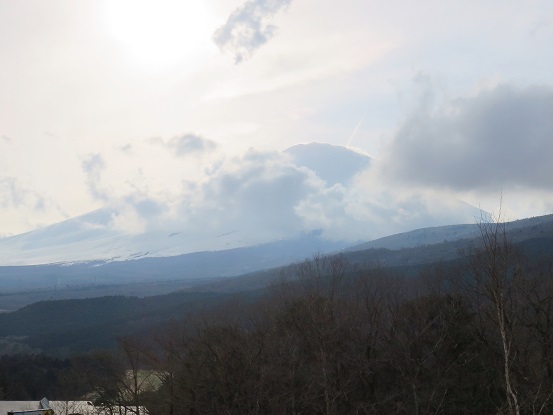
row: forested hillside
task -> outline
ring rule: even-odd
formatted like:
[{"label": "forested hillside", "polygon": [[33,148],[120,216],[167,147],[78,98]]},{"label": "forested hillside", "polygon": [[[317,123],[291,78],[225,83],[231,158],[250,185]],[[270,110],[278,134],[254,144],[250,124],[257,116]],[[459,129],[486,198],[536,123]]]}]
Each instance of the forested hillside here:
[{"label": "forested hillside", "polygon": [[[183,298],[175,295],[171,318],[166,312],[155,314],[170,297],[159,297],[151,303],[129,298],[120,300],[112,310],[113,324],[108,330],[119,330],[116,317],[131,313],[139,319],[158,315],[155,327],[119,338],[117,350],[51,362],[48,368],[57,399],[79,398],[84,390],[97,401],[134,407],[146,404],[151,414],[254,414],[310,413],[447,414],[544,414],[553,411],[551,392],[553,385],[553,277],[550,256],[528,254],[511,242],[502,224],[481,224],[479,243],[468,250],[462,261],[428,267],[414,276],[406,276],[394,268],[357,269],[343,255],[317,257],[281,271],[279,280],[266,290],[249,297],[236,296],[230,301],[209,302],[223,297],[189,295],[188,312],[183,312]],[[92,300],[81,311],[93,321],[98,305],[109,315],[113,298]],[[69,303],[38,304],[21,310],[19,316],[38,308],[62,311]],[[15,391],[10,377],[2,377],[4,391]],[[60,340],[73,322],[60,320]],[[69,390],[65,381],[77,378]],[[42,322],[38,321],[33,329],[40,331]],[[5,357],[4,368],[13,363]],[[19,399],[16,391],[8,398]]]}]

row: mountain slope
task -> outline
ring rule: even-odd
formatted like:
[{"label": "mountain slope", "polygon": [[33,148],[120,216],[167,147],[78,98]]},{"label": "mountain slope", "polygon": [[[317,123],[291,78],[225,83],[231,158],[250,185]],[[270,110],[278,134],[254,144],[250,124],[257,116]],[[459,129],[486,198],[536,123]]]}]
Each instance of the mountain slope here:
[{"label": "mountain slope", "polygon": [[[341,253],[349,265],[358,270],[391,268],[412,276],[430,266],[438,264],[450,264],[461,260],[467,251],[480,244],[478,224],[426,228],[387,237],[345,249]],[[508,239],[524,252],[529,260],[536,261],[540,260],[553,261],[553,214],[505,223]],[[204,289],[208,291],[241,291],[253,288],[265,287],[279,280],[282,269],[271,269],[209,283],[205,287],[197,286],[195,290]]]},{"label": "mountain slope", "polygon": [[[118,261],[150,257],[168,257],[204,251],[224,250],[247,247],[247,235],[235,224],[229,223],[222,227],[230,230],[216,233],[205,231],[200,242],[196,235],[190,235],[178,228],[163,232],[158,230],[149,229],[142,233],[136,234],[125,233],[113,225],[121,214],[115,209],[104,208],[40,229],[0,240],[0,265],[33,265],[95,261]],[[286,151],[296,166],[309,169],[330,184],[346,182],[354,175],[368,166],[370,158],[342,147],[313,143],[312,144],[292,147]],[[321,242],[320,237],[311,248],[311,253],[319,249],[328,249],[320,246]],[[282,240],[307,239],[300,234],[278,239]],[[340,248],[346,245],[328,241],[327,245]],[[266,239],[260,243],[276,242],[274,240]]]},{"label": "mountain slope", "polygon": [[[0,266],[16,266],[84,262],[110,262],[169,257],[208,251],[222,251],[272,243],[280,244],[282,249],[294,251],[296,242],[311,243],[296,253],[309,256],[315,252],[341,248],[354,243],[415,228],[463,222],[479,215],[479,210],[460,201],[443,202],[440,198],[406,194],[388,189],[371,191],[370,185],[354,179],[371,167],[371,158],[343,147],[315,143],[291,147],[285,151],[286,156],[256,157],[242,162],[229,171],[222,169],[205,187],[197,186],[198,199],[188,207],[163,216],[161,207],[147,221],[139,213],[141,204],[156,204],[150,200],[130,202],[130,217],[124,209],[104,208],[34,231],[0,240]],[[276,251],[274,260],[259,261],[239,267],[220,262],[216,265],[211,255],[196,255],[205,259],[204,266],[212,276],[215,269],[221,270],[219,275],[232,275],[265,266],[277,266],[285,259]],[[140,225],[143,219],[148,224],[125,232],[119,225],[135,219]],[[315,239],[307,237],[314,232],[319,236]],[[82,269],[70,268],[80,273]],[[122,275],[114,270],[113,275]]]},{"label": "mountain slope", "polygon": [[[274,269],[222,280],[204,287],[198,286],[190,290],[159,296],[153,296],[144,298],[111,296],[93,299],[54,301],[45,301],[30,305],[12,313],[0,314],[0,337],[5,337],[9,347],[24,347],[34,350],[38,349],[52,353],[84,352],[100,347],[114,347],[116,335],[137,335],[172,319],[181,318],[192,312],[218,306],[224,307],[225,302],[239,299],[245,302],[259,297],[269,285],[279,280],[282,269]],[[436,269],[446,273],[452,270],[456,276],[466,260],[463,253],[479,243],[478,238],[465,238],[452,241],[393,250],[384,248],[375,248],[344,253],[344,257],[352,267],[348,276],[353,277],[370,269],[375,269],[383,275],[397,275],[416,276],[421,270]],[[527,256],[529,270],[536,260],[551,260],[553,256],[553,214],[543,217],[527,219],[506,224],[508,236]],[[293,279],[295,269],[291,266],[285,268]],[[444,227],[442,235],[456,235],[446,233],[453,227]],[[26,336],[17,338],[12,336]]]},{"label": "mountain slope", "polygon": [[25,266],[0,266],[0,290],[60,289],[67,286],[73,287],[86,285],[127,283],[139,281],[144,282],[184,279],[201,279],[234,276],[258,270],[280,266],[309,257],[315,252],[327,253],[341,249],[346,246],[344,242],[335,242],[322,239],[318,233],[310,233],[294,239],[278,241],[255,246],[216,251],[208,251],[165,257],[146,257],[123,261],[93,261]]},{"label": "mountain slope", "polygon": [[[443,242],[449,242],[477,238],[479,235],[479,225],[475,223],[423,228],[388,236],[371,241],[349,247],[345,251],[358,251],[379,248],[384,248],[392,250],[437,244]],[[514,242],[516,242],[540,236],[537,232],[542,233],[549,232],[552,225],[553,227],[553,214],[513,221],[504,224]]]}]

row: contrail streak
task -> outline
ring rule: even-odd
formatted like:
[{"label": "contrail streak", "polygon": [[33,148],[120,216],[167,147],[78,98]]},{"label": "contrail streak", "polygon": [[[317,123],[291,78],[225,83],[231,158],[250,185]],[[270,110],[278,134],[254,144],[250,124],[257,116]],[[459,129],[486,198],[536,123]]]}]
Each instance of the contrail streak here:
[{"label": "contrail streak", "polygon": [[349,148],[353,139],[355,136],[358,130],[362,124],[366,116],[366,112],[360,119],[357,124],[347,142],[346,147],[347,148]]}]

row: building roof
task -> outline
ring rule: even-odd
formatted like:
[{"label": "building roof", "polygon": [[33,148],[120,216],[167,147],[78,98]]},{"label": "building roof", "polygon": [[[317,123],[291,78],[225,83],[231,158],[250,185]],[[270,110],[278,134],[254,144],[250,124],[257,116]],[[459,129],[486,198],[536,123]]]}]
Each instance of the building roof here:
[{"label": "building roof", "polygon": [[[114,415],[132,414],[136,413],[125,407],[114,406],[110,408],[95,407],[93,403],[89,401],[50,401],[49,405],[56,415],[68,415],[72,414],[91,415],[101,415],[105,414]],[[42,409],[39,401],[0,401],[0,415],[6,415],[10,411],[21,411]],[[139,407],[140,414],[148,414],[147,410],[144,406]],[[134,406],[132,408],[134,411]]]},{"label": "building roof", "polygon": [[39,409],[39,401],[0,401],[0,415],[5,415],[9,411],[15,411],[34,410]]}]

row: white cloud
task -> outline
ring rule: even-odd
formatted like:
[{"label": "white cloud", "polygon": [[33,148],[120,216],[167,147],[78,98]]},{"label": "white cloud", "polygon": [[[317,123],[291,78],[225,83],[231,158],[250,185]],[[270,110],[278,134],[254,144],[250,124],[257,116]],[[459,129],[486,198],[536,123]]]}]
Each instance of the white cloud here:
[{"label": "white cloud", "polygon": [[[164,152],[158,138],[134,144],[131,151],[121,151],[120,158],[93,156],[85,165],[94,178],[94,191],[106,197],[106,205],[117,212],[111,224],[116,230],[134,234],[179,233],[185,236],[194,250],[241,246],[297,236],[306,232],[321,230],[323,237],[334,240],[356,241],[369,239],[422,226],[436,225],[473,220],[475,211],[455,201],[453,197],[421,190],[411,191],[404,189],[391,190],[371,170],[356,176],[352,173],[344,180],[342,172],[337,171],[334,179],[325,164],[332,163],[338,168],[352,160],[359,162],[361,155],[349,154],[347,149],[328,146],[314,146],[298,147],[302,156],[296,159],[285,153],[250,151],[232,158],[216,156],[209,149],[197,156],[212,154],[206,158],[190,156],[184,159],[176,152]],[[163,170],[149,167],[140,153],[156,158],[172,174],[168,177]],[[187,161],[198,167],[186,170]],[[123,164],[129,173],[120,176]],[[358,168],[367,167],[366,163],[358,163]]]},{"label": "white cloud", "polygon": [[104,202],[107,200],[107,196],[104,191],[99,188],[99,183],[101,179],[102,172],[105,168],[105,162],[103,158],[100,154],[89,154],[82,162],[82,168],[84,172],[87,176],[87,186],[89,191],[93,198]]},{"label": "white cloud", "polygon": [[26,188],[21,184],[17,178],[11,177],[0,177],[0,207],[5,208],[29,208],[33,210],[41,211],[45,209],[45,198],[41,195],[34,191]]},{"label": "white cloud", "polygon": [[292,0],[249,0],[240,7],[233,11],[224,25],[215,31],[212,39],[221,50],[231,52],[234,56],[235,63],[239,63],[251,57],[255,52],[259,48],[270,40],[275,35],[276,27],[271,22],[273,16],[289,5]]},{"label": "white cloud", "polygon": [[[306,179],[303,196],[287,200],[285,211],[299,229],[327,225],[329,235],[346,235],[348,230],[362,234],[361,222],[371,219],[398,224],[413,219],[406,210],[418,202],[388,188],[403,180],[423,193],[438,187],[459,194],[477,205],[484,199],[497,201],[502,186],[505,201],[519,206],[517,216],[551,211],[551,170],[544,161],[551,150],[545,138],[551,122],[538,115],[539,89],[547,97],[549,87],[494,89],[488,82],[520,85],[550,83],[550,46],[553,41],[552,2],[538,0],[521,6],[519,2],[424,1],[420,3],[310,0],[247,0],[187,2],[185,9],[199,3],[211,17],[206,20],[189,13],[203,29],[187,37],[186,42],[196,45],[208,43],[207,55],[182,55],[169,66],[152,71],[138,65],[155,62],[155,50],[143,47],[144,59],[131,60],[108,27],[104,13],[111,1],[78,2],[30,0],[24,3],[0,1],[0,51],[3,57],[0,105],[0,177],[17,179],[17,186],[30,192],[24,205],[2,209],[3,232],[21,232],[101,207],[106,202],[138,212],[136,217],[151,218],[135,229],[149,229],[187,212],[179,221],[193,228],[189,221],[207,224],[201,213],[234,194],[222,190],[240,170],[228,154],[239,154],[246,170],[243,152],[251,146],[259,150],[283,149],[299,142],[316,141],[344,145],[360,124],[353,144],[381,160],[378,177],[365,178],[364,187],[333,187]],[[401,124],[406,111],[414,107],[403,87],[419,72],[439,80],[440,88],[427,89],[427,77],[419,77],[420,94],[414,101],[426,98],[427,107]],[[281,175],[267,186],[303,178],[304,170],[287,170],[282,167],[256,171]],[[215,51],[211,37],[216,19],[222,26],[214,37],[219,46],[246,64],[238,65]],[[142,49],[144,30],[129,40]],[[46,202],[39,216],[32,193]],[[397,212],[388,218],[382,210],[388,202]],[[385,141],[392,136],[387,158],[381,154]],[[253,219],[269,206],[247,211]],[[528,137],[528,143],[516,142],[516,131]],[[1,200],[13,200],[7,183]],[[236,201],[250,197],[246,190],[239,190]],[[180,54],[189,48],[165,44]],[[487,83],[487,92],[467,93]],[[260,182],[247,181],[250,190],[261,186]],[[448,103],[436,108],[436,101],[444,97]],[[489,121],[507,114],[505,123]],[[165,137],[155,144],[144,137]],[[213,202],[205,200],[208,190],[213,194]],[[485,131],[499,133],[489,140]]]},{"label": "white cloud", "polygon": [[66,216],[56,202],[46,195],[40,193],[16,177],[0,176],[0,210],[2,213],[2,221],[0,227],[0,237],[9,236],[15,234],[22,228],[32,229],[42,226],[50,221],[53,216],[61,219]]}]

